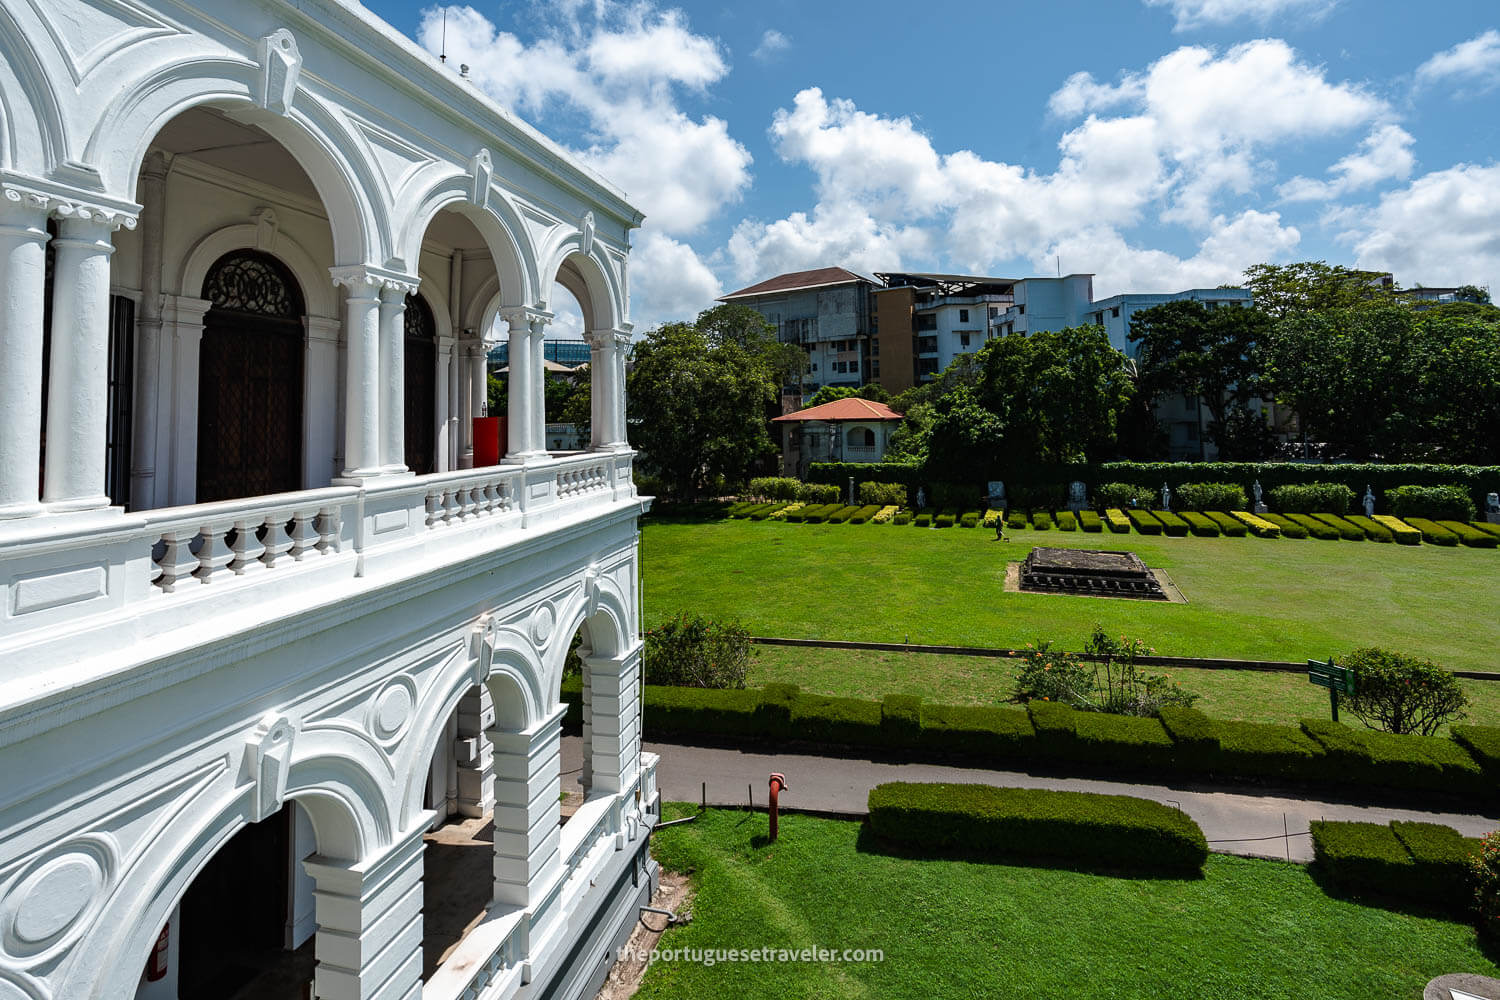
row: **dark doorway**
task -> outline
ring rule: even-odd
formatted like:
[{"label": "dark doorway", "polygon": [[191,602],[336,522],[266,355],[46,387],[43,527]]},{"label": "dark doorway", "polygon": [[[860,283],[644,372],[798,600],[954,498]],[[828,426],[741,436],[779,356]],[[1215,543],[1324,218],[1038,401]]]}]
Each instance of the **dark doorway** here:
[{"label": "dark doorway", "polygon": [[221,1000],[256,978],[283,947],[284,922],[287,905],[291,809],[287,807],[264,821],[245,826],[222,847],[196,877],[182,899],[180,915],[181,938],[178,997],[183,1000]]},{"label": "dark doorway", "polygon": [[210,270],[201,296],[214,304],[206,315],[200,354],[197,460],[197,502],[207,502],[295,491],[302,488],[304,344],[304,302],[298,285],[286,267],[270,255],[252,250],[238,250],[224,256]]},{"label": "dark doorway", "polygon": [[425,299],[419,294],[406,296],[404,320],[405,333],[404,350],[405,382],[404,401],[404,460],[407,467],[420,476],[434,471],[436,443],[436,330],[433,314]]}]

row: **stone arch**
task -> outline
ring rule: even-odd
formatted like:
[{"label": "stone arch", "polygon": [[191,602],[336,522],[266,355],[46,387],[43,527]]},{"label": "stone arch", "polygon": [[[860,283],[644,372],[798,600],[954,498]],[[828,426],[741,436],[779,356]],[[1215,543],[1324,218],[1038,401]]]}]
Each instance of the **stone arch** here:
[{"label": "stone arch", "polygon": [[202,237],[189,252],[182,269],[180,281],[181,295],[197,296],[211,267],[226,254],[239,249],[260,249],[281,261],[292,273],[301,287],[308,316],[338,320],[340,314],[339,305],[326,268],[319,267],[309,252],[284,233],[277,233],[273,247],[263,248],[259,247],[259,228],[253,224],[239,224],[218,229]]},{"label": "stone arch", "polygon": [[282,145],[308,175],[327,213],[332,232],[336,261],[345,264],[389,259],[389,209],[374,193],[380,191],[375,168],[335,114],[302,89],[297,92],[293,108],[284,116],[259,108],[253,97],[259,84],[260,67],[238,59],[201,57],[173,63],[127,85],[102,114],[85,148],[85,160],[98,168],[106,192],[133,202],[138,175],[150,144],[172,118],[196,107],[213,107],[233,113],[238,121],[260,128]]},{"label": "stone arch", "polygon": [[[40,175],[48,173],[65,158],[69,131],[56,94],[50,82],[54,75],[43,68],[35,38],[26,33],[9,9],[0,5],[0,166]],[[22,155],[27,148],[39,152],[41,157],[33,162]]]},{"label": "stone arch", "polygon": [[499,288],[506,305],[520,305],[533,301],[539,284],[536,253],[530,242],[523,220],[510,202],[491,191],[484,207],[477,206],[471,201],[473,178],[467,174],[448,174],[429,186],[415,201],[410,209],[398,209],[397,251],[403,266],[416,267],[425,235],[436,215],[444,209],[458,212],[472,223],[486,243],[495,264]]},{"label": "stone arch", "polygon": [[593,330],[613,330],[622,323],[626,312],[622,293],[609,267],[600,258],[597,242],[588,254],[581,251],[581,237],[575,234],[562,242],[554,251],[555,265],[548,267],[549,284],[546,290],[550,299],[552,281],[561,285],[573,294],[583,309],[586,328]]},{"label": "stone arch", "polygon": [[[251,822],[244,787],[225,791],[205,807],[193,810],[205,818],[193,825],[169,824],[148,851],[155,857],[136,861],[97,918],[95,927],[112,929],[102,938],[113,945],[69,967],[68,978],[58,985],[56,996],[87,996],[107,1000],[133,1000],[137,984],[134,976],[120,976],[117,970],[142,968],[163,925],[205,866],[232,837]],[[321,855],[353,864],[389,842],[389,834],[369,825],[368,814],[379,812],[354,800],[356,786],[379,787],[367,773],[362,779],[353,778],[348,760],[311,757],[292,763],[286,798],[309,811]],[[317,773],[341,776],[336,782],[310,780]],[[91,938],[86,936],[74,948],[87,949]],[[306,734],[298,735],[299,751]]]},{"label": "stone arch", "polygon": [[559,692],[564,668],[572,636],[581,629],[587,629],[587,639],[594,655],[615,658],[625,655],[632,645],[633,627],[629,601],[610,577],[591,572],[580,589],[571,596],[559,618],[557,634],[563,641],[556,642],[548,652],[545,665],[546,690],[554,695]]}]

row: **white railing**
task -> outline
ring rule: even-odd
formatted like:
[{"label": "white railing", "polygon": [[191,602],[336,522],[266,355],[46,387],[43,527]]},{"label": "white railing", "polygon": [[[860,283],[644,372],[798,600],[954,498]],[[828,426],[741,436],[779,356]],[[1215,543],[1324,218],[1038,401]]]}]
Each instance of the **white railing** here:
[{"label": "white railing", "polygon": [[505,513],[515,509],[520,473],[516,468],[494,467],[457,473],[444,473],[426,477],[426,527],[431,528],[459,523],[466,520]]},{"label": "white railing", "polygon": [[595,458],[556,472],[556,493],[559,501],[611,489],[610,476],[613,466],[610,460],[599,460]]},{"label": "white railing", "polygon": [[518,984],[520,976],[520,964],[525,960],[527,922],[523,909],[507,913],[493,913],[467,934],[457,948],[424,984],[422,995],[425,1000],[477,1000],[481,996],[503,986],[503,981],[510,975]]}]

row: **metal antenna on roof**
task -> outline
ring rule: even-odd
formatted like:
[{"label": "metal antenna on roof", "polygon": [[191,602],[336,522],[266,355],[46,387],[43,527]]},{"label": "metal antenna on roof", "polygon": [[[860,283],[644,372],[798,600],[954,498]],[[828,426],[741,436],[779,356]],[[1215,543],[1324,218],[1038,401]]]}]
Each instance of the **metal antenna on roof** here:
[{"label": "metal antenna on roof", "polygon": [[1058,255],[1056,259],[1057,261],[1057,275],[1060,279],[1061,275],[1060,255]]},{"label": "metal antenna on roof", "polygon": [[440,62],[446,63],[446,6],[442,10],[442,25]]}]

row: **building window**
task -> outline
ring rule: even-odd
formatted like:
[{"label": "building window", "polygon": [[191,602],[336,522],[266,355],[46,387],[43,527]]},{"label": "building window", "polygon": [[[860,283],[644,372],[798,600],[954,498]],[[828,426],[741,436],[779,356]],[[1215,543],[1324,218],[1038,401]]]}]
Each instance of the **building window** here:
[{"label": "building window", "polygon": [[937,329],[937,319],[935,314],[923,314],[916,317],[916,329],[919,331],[932,331]]},{"label": "building window", "polygon": [[1110,312],[1112,318],[1118,318],[1120,315],[1120,306],[1116,306],[1111,308]]},{"label": "building window", "polygon": [[996,318],[999,314],[999,309],[996,307],[989,307],[988,311],[988,315],[990,319]]},{"label": "building window", "polygon": [[959,321],[965,323],[969,322],[969,309],[959,309]]},{"label": "building window", "polygon": [[966,332],[960,334],[960,341],[961,347],[966,348],[970,347],[970,333]]},{"label": "building window", "polygon": [[918,343],[918,354],[936,353],[938,349],[937,344],[937,339],[934,335],[929,337],[920,337]]},{"label": "building window", "polygon": [[1019,304],[1015,306],[1017,311],[1018,315],[1025,315],[1025,304]]},{"label": "building window", "polygon": [[878,357],[880,353],[880,341],[878,338],[871,341],[871,348],[870,352],[872,357]]},{"label": "building window", "polygon": [[871,363],[871,373],[872,377],[877,378],[880,376],[880,364],[878,360],[873,360]]}]

